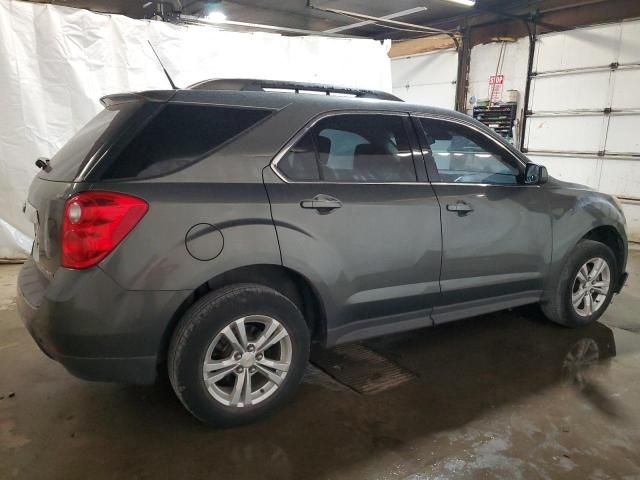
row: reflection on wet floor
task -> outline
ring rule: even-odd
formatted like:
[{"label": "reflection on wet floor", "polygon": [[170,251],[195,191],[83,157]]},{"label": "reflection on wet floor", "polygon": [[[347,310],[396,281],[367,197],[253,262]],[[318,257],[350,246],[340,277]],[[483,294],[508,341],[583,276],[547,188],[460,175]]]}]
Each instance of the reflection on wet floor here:
[{"label": "reflection on wet floor", "polygon": [[528,307],[508,312],[504,312],[405,334],[384,337],[367,342],[367,346],[393,359],[401,365],[418,374],[420,384],[435,387],[442,392],[455,392],[464,398],[471,394],[478,394],[479,389],[506,389],[520,395],[526,395],[566,380],[583,389],[588,382],[589,372],[595,366],[603,364],[616,355],[615,341],[612,330],[603,324],[597,323],[581,329],[570,329],[553,325],[545,320],[537,307]]},{"label": "reflection on wet floor", "polygon": [[[640,418],[637,372],[640,367],[640,336],[598,324],[580,329],[563,329],[544,320],[536,308],[525,308],[368,341],[359,346],[411,373],[410,380],[376,394],[362,395],[311,365],[297,398],[274,416],[258,424],[231,430],[214,430],[198,424],[182,408],[166,384],[148,388],[88,383],[75,379],[37,352],[13,316],[9,336],[25,348],[13,349],[11,376],[0,371],[0,382],[10,382],[20,402],[0,402],[0,478],[8,478],[16,472],[22,477],[39,478],[55,471],[53,478],[167,478],[319,478],[343,479],[352,478],[472,478],[489,472],[503,478],[534,478],[547,475],[586,478],[599,465],[620,476],[640,473],[637,426]],[[624,345],[624,362],[615,357],[618,336]],[[11,463],[3,449],[11,449]]]}]

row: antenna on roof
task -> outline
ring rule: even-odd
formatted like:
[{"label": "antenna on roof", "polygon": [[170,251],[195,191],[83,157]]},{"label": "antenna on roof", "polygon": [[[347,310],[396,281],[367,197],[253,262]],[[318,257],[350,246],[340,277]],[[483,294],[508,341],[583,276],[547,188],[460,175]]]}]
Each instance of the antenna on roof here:
[{"label": "antenna on roof", "polygon": [[161,66],[172,88],[172,89],[176,90],[178,89],[172,80],[172,79],[167,71],[158,55],[150,41],[148,39],[148,42],[153,52]]}]

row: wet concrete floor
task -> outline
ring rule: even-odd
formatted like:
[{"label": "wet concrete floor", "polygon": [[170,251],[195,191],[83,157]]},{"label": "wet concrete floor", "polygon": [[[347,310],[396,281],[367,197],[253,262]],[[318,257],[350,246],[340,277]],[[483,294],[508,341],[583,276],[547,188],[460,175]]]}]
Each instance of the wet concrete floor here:
[{"label": "wet concrete floor", "polygon": [[640,478],[640,254],[636,251],[631,258],[629,284],[600,322],[576,331],[548,324],[536,308],[529,307],[475,318],[453,324],[372,340],[365,345],[416,375],[415,379],[381,393],[364,396],[336,382],[317,369],[310,368],[305,383],[294,400],[274,416],[258,424],[230,430],[215,430],[201,425],[186,413],[165,382],[151,387],[88,383],[74,378],[39,351],[22,326],[15,311],[14,292],[17,266],[0,265],[0,479],[165,479],[407,479],[490,478],[521,479],[552,478],[575,479]]}]

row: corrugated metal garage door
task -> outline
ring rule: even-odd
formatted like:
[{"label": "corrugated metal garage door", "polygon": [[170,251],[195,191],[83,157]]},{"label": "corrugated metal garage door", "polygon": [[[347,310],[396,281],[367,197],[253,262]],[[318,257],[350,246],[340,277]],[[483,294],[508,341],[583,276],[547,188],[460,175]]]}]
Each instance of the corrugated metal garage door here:
[{"label": "corrugated metal garage door", "polygon": [[409,57],[394,58],[391,62],[393,93],[407,102],[451,109],[455,109],[455,103],[458,56],[456,50],[443,50]]},{"label": "corrugated metal garage door", "polygon": [[585,28],[567,32],[542,35],[537,42],[524,147],[532,160],[548,166],[550,173],[556,177],[585,184],[617,196],[623,200],[629,224],[631,238],[640,242],[640,21],[625,22]]}]

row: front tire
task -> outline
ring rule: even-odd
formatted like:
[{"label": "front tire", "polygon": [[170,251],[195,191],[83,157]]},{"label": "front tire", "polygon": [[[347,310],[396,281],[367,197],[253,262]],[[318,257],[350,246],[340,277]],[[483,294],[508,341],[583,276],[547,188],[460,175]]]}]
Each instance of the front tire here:
[{"label": "front tire", "polygon": [[308,328],[300,311],[292,301],[273,289],[258,284],[237,284],[209,293],[193,304],[181,320],[170,342],[168,358],[169,377],[174,390],[185,407],[197,418],[207,424],[224,427],[250,423],[266,416],[292,396],[301,380],[308,362],[310,341]]},{"label": "front tire", "polygon": [[611,301],[614,291],[614,283],[618,276],[616,259],[614,254],[610,248],[602,243],[590,240],[581,240],[569,256],[561,273],[557,288],[550,294],[550,298],[541,305],[544,313],[549,319],[564,326],[573,327],[587,325],[596,321],[604,313]]}]

